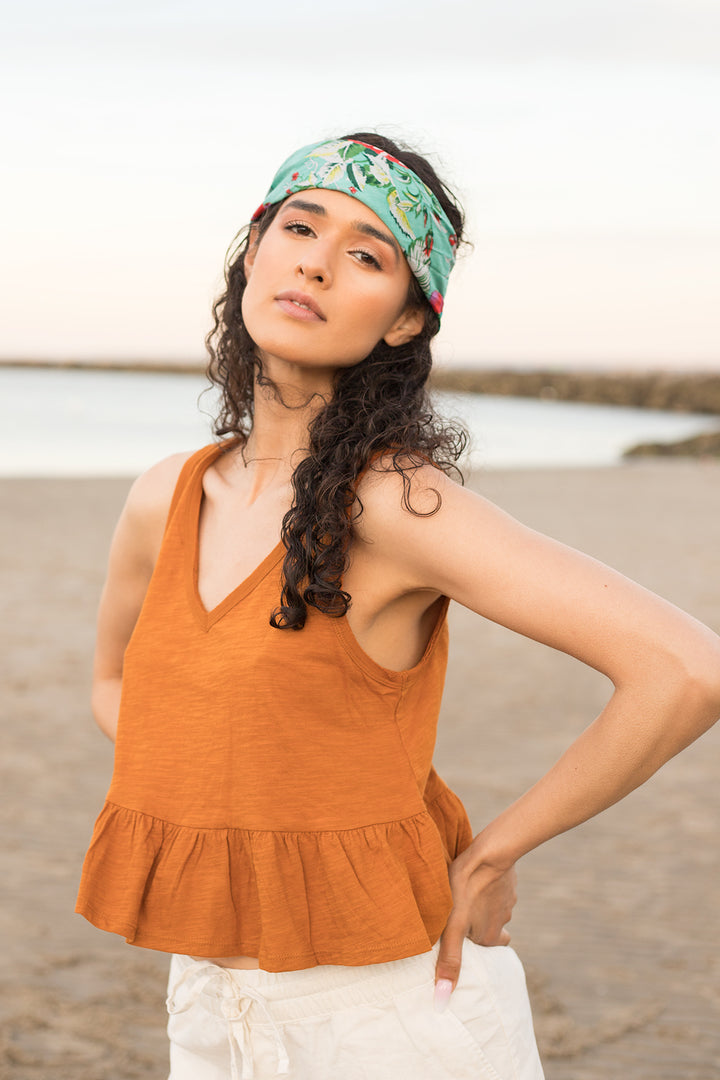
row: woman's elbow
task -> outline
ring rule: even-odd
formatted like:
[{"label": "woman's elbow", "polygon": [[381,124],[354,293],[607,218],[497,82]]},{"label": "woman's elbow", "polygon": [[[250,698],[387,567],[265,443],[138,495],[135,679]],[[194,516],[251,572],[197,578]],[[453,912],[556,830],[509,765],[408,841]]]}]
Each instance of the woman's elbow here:
[{"label": "woman's elbow", "polygon": [[115,740],[119,711],[122,682],[121,677],[110,679],[94,679],[91,695],[91,708],[93,716],[97,725],[104,734],[113,741]]},{"label": "woman's elbow", "polygon": [[681,711],[687,718],[692,727],[690,741],[712,726],[720,717],[720,639],[713,634],[710,639],[706,638],[695,648],[684,655],[677,676],[679,683],[677,698],[681,707]]},{"label": "woman's elbow", "polygon": [[711,718],[710,723],[714,723],[720,716],[720,655],[719,655],[713,670],[695,674],[692,681],[696,695],[703,704],[704,709]]}]

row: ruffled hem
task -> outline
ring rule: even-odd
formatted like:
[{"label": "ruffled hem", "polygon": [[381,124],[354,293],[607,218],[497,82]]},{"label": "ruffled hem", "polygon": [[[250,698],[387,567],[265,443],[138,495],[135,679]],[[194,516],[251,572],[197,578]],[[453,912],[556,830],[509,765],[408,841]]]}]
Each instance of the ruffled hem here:
[{"label": "ruffled hem", "polygon": [[197,829],[168,823],[141,812],[107,802],[99,817],[85,861],[76,910],[99,928],[123,935],[132,944],[163,951],[205,956],[254,955],[266,971],[285,971],[325,964],[353,965],[385,962],[429,950],[442,932],[452,905],[446,864],[457,852],[467,818],[458,798],[444,786],[427,810],[407,819],[342,831],[278,832],[237,829]]},{"label": "ruffled hem", "polygon": [[440,778],[433,770],[431,781],[426,789],[425,798],[428,811],[434,822],[442,841],[448,862],[452,861],[469,846],[473,839],[472,828],[462,801]]}]

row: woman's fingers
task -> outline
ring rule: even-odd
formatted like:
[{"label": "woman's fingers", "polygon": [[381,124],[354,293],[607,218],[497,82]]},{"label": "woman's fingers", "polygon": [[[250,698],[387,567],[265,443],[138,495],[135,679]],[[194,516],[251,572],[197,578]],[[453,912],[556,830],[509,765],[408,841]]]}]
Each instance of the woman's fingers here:
[{"label": "woman's fingers", "polygon": [[486,946],[507,945],[511,938],[504,925],[510,920],[516,899],[516,875],[514,866],[502,871],[487,867],[473,869],[468,850],[450,865],[450,882],[455,903],[441,937],[436,967],[434,1003],[435,1009],[440,1012],[446,1008],[458,980],[462,963],[463,942],[467,936],[476,943]]},{"label": "woman's fingers", "polygon": [[[462,950],[465,937],[469,937],[474,940],[472,931],[466,928],[464,919],[453,911],[441,937],[435,975],[434,1006],[436,1012],[445,1011],[458,980],[462,963]],[[511,939],[509,932],[504,927],[493,940],[476,941],[477,944],[507,946]]]},{"label": "woman's fingers", "polygon": [[453,909],[440,939],[440,945],[436,967],[434,1005],[436,1011],[441,1012],[446,1008],[459,976],[462,962],[462,947],[468,928],[463,917]]}]

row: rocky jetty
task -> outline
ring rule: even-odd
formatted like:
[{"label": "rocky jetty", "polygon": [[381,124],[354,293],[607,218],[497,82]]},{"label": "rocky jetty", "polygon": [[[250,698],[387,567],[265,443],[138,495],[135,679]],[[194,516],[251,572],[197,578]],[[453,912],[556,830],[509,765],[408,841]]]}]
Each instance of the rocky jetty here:
[{"label": "rocky jetty", "polygon": [[432,375],[433,385],[437,389],[498,395],[558,400],[720,415],[720,373],[629,372],[625,373],[573,371],[569,370],[456,370],[439,370]]},{"label": "rocky jetty", "polygon": [[631,448],[623,454],[624,459],[656,456],[694,457],[705,458],[720,458],[720,430],[703,433],[687,439],[668,443],[642,443]]}]

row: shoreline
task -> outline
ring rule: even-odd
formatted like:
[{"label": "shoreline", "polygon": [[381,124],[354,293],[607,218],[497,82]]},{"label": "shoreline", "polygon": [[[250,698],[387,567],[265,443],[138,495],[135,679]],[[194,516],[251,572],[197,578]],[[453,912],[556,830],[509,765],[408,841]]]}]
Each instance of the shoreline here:
[{"label": "shoreline", "polygon": [[[631,369],[585,369],[568,367],[516,368],[437,368],[431,373],[430,384],[433,389],[500,396],[527,397],[543,400],[569,401],[720,415],[720,359],[717,373],[709,370]],[[205,374],[207,361],[199,359],[156,359],[0,358],[0,368],[99,370],[178,374]]]},{"label": "shoreline", "polygon": [[113,371],[125,371],[137,373],[204,374],[206,369],[206,362],[202,360],[121,359],[41,358],[0,358],[0,368],[25,369],[62,369]]},{"label": "shoreline", "polygon": [[[720,373],[706,371],[674,372],[667,370],[626,371],[565,369],[439,369],[430,373],[430,390],[559,402],[607,405],[621,408],[648,409],[713,418],[720,417]],[[41,358],[0,358],[0,369],[29,370],[51,370],[114,371],[138,374],[166,374],[195,376],[206,373],[206,363],[198,360],[104,360],[68,358],[53,360]],[[709,429],[692,437],[662,442],[644,442],[629,446],[622,459],[641,457],[663,457],[720,458],[720,430],[711,421]]]}]

